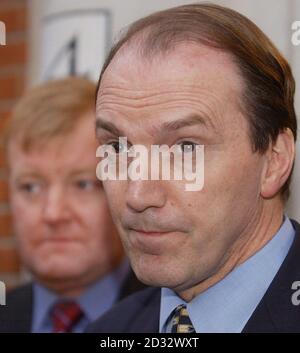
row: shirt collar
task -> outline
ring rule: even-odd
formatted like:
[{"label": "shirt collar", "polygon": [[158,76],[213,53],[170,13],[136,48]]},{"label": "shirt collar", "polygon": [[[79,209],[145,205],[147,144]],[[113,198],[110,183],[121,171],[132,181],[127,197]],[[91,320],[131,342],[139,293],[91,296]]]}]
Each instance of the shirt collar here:
[{"label": "shirt collar", "polygon": [[279,230],[275,235],[264,247],[242,264],[237,267],[222,280],[205,291],[188,303],[183,300],[173,291],[163,287],[161,297],[160,326],[160,332],[168,331],[168,319],[171,312],[180,304],[186,304],[190,318],[197,332],[241,332],[273,280],[287,254],[294,239],[295,231],[289,219],[286,217]]},{"label": "shirt collar", "polygon": [[102,278],[102,279],[91,286],[78,298],[78,302],[87,317],[90,321],[94,321],[101,315],[106,311],[112,307],[112,306],[117,300],[119,296],[121,287],[123,284],[129,272],[130,267],[127,259],[125,259],[118,268],[111,273]]},{"label": "shirt collar", "polygon": [[[75,300],[80,306],[89,322],[96,320],[101,315],[106,311],[111,308],[117,299],[120,293],[120,290],[129,272],[129,262],[126,257],[115,270],[102,278],[88,287],[86,291],[77,298]],[[33,283],[34,307],[34,313],[33,311],[35,326],[37,328],[49,324],[49,311],[56,301],[63,299],[62,297],[37,282]]]}]

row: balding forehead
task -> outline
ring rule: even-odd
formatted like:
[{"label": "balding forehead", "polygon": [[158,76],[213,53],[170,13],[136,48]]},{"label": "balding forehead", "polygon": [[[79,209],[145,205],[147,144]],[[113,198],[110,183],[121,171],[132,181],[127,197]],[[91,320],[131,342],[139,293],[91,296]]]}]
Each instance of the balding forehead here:
[{"label": "balding forehead", "polygon": [[132,42],[123,46],[115,56],[107,68],[103,75],[101,86],[105,86],[106,82],[105,78],[109,77],[110,81],[128,82],[133,83],[133,78],[140,78],[136,84],[144,84],[144,80],[153,80],[159,82],[163,79],[165,82],[169,78],[170,81],[177,77],[177,74],[184,71],[189,78],[195,77],[196,82],[201,75],[207,80],[208,74],[217,75],[221,78],[234,78],[233,82],[239,91],[242,87],[240,72],[231,55],[223,51],[200,44],[190,43],[182,43],[172,50],[165,53],[157,53],[150,57],[145,57],[139,50],[139,45]]}]

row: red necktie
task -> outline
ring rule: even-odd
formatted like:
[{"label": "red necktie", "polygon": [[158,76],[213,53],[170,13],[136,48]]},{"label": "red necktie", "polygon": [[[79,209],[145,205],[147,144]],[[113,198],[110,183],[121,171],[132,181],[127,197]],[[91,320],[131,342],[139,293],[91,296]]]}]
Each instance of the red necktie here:
[{"label": "red necktie", "polygon": [[58,333],[64,333],[71,332],[74,326],[79,322],[83,315],[83,313],[80,307],[76,302],[72,301],[65,301],[63,302],[59,302],[55,304],[53,308],[51,313],[53,326],[53,332]]}]

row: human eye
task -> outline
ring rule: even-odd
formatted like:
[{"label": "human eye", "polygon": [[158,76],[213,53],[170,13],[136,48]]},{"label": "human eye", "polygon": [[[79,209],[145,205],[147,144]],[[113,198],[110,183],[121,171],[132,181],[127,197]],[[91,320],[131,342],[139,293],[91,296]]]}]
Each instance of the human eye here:
[{"label": "human eye", "polygon": [[114,140],[107,143],[106,144],[107,146],[111,146],[113,148],[113,152],[115,152],[117,154],[123,153],[128,151],[127,145],[123,143],[119,140]]},{"label": "human eye", "polygon": [[186,140],[182,141],[181,141],[178,143],[177,144],[180,150],[180,152],[187,153],[191,153],[195,151],[196,150],[196,146],[200,145],[199,144],[192,141]]},{"label": "human eye", "polygon": [[30,181],[19,182],[18,188],[20,191],[29,195],[35,195],[39,193],[41,191],[42,187],[41,183],[40,182]]},{"label": "human eye", "polygon": [[81,190],[89,191],[93,190],[99,186],[100,186],[100,183],[96,180],[84,178],[78,180],[76,180],[75,184],[78,189]]}]

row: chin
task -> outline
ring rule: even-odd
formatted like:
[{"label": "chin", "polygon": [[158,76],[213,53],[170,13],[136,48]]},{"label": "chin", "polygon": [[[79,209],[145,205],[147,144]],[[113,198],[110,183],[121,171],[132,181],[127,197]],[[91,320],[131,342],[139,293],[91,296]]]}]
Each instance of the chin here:
[{"label": "chin", "polygon": [[58,261],[52,261],[47,263],[39,264],[35,264],[34,268],[33,270],[37,277],[52,279],[54,280],[69,279],[75,278],[81,276],[83,272],[83,267],[78,264],[70,263],[65,261],[61,261],[57,260]]},{"label": "chin", "polygon": [[171,263],[162,263],[165,261],[157,260],[143,259],[143,255],[136,261],[132,261],[132,266],[135,273],[138,279],[145,284],[150,286],[174,288],[181,284],[184,279],[183,273],[178,272],[174,271],[174,268]]},{"label": "chin", "polygon": [[152,272],[140,271],[136,271],[136,275],[139,280],[145,284],[149,286],[159,287],[176,288],[180,285],[180,279],[173,276],[167,273],[160,273],[156,272],[156,273]]}]

